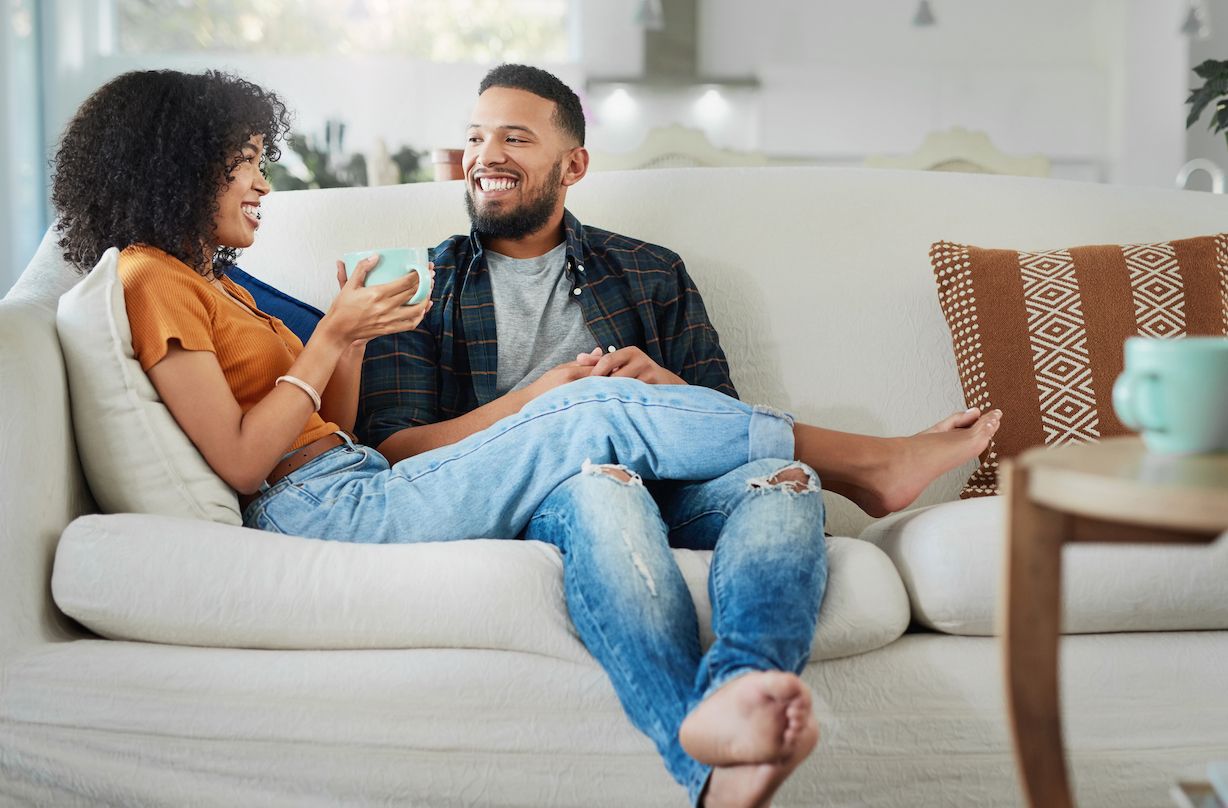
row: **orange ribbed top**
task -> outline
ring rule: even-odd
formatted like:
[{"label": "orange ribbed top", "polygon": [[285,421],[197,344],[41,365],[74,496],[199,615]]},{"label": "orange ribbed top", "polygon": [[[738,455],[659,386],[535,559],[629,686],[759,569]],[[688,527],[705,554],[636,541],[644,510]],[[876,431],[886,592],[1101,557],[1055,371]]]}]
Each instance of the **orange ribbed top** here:
[{"label": "orange ribbed top", "polygon": [[[122,250],[118,262],[118,275],[124,291],[134,353],[145,372],[167,355],[169,342],[176,340],[184,350],[209,351],[215,355],[230,389],[244,414],[273,389],[276,378],[286,373],[303,348],[302,342],[278,319],[259,311],[250,293],[225,276],[221,282],[229,293],[249,306],[249,311],[214,287],[205,277],[158,248],[136,245]],[[313,413],[288,451],[297,449],[341,428]]]}]

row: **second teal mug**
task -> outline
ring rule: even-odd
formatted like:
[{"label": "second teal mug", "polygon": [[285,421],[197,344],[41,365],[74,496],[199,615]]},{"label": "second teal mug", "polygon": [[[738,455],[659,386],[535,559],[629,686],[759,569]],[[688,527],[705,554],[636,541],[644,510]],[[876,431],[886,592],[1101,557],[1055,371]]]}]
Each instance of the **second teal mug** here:
[{"label": "second teal mug", "polygon": [[1125,369],[1113,387],[1113,408],[1124,425],[1140,433],[1148,450],[1165,453],[1198,453],[1228,451],[1228,337],[1191,337],[1172,339],[1132,337],[1125,344]]}]

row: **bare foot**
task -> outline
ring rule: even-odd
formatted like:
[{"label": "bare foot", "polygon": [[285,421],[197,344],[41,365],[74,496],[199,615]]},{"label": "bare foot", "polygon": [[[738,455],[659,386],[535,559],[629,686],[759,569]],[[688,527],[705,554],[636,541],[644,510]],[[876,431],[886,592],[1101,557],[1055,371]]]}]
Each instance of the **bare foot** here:
[{"label": "bare foot", "polygon": [[686,717],[679,730],[680,743],[690,756],[702,763],[717,766],[777,762],[790,755],[807,722],[813,723],[811,695],[807,686],[795,674],[779,671],[756,671],[734,679],[709,696]]},{"label": "bare foot", "polygon": [[999,409],[983,415],[975,409],[952,415],[924,431],[908,437],[881,439],[874,457],[869,457],[854,478],[825,480],[825,487],[852,500],[870,516],[880,517],[907,507],[938,477],[979,455],[999,428],[1002,414]]},{"label": "bare foot", "polygon": [[955,413],[940,421],[929,428],[917,434],[927,434],[951,431],[958,428],[966,428],[974,424],[981,414],[980,408],[973,407],[963,411]]},{"label": "bare foot", "polygon": [[812,717],[809,725],[799,735],[792,753],[775,763],[746,764],[738,766],[715,767],[701,799],[701,805],[705,808],[769,808],[772,798],[777,790],[792,773],[810,754],[818,741],[818,728]]},{"label": "bare foot", "polygon": [[694,759],[715,766],[701,798],[701,804],[707,808],[766,808],[779,787],[813,750],[818,740],[818,725],[814,718],[810,690],[795,674],[777,671],[763,671],[746,674],[728,683],[698,705],[684,721],[679,732],[680,743]]}]

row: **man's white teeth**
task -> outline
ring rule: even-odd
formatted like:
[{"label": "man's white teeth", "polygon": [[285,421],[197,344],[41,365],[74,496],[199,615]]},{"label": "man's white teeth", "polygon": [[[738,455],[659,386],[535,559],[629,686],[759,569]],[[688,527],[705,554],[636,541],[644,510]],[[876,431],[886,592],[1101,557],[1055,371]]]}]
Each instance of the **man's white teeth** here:
[{"label": "man's white teeth", "polygon": [[509,178],[491,178],[483,177],[479,179],[479,185],[483,191],[498,191],[509,190],[517,186],[517,181]]},{"label": "man's white teeth", "polygon": [[261,220],[262,216],[259,208],[255,206],[246,205],[242,207],[242,209],[245,215],[257,221]]}]

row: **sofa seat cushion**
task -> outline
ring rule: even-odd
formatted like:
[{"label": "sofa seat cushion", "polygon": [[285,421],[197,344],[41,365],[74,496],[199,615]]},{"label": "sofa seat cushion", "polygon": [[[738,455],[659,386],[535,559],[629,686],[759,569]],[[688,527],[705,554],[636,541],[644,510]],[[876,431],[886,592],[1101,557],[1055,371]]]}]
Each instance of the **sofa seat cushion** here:
[{"label": "sofa seat cushion", "polygon": [[[1137,631],[1228,629],[1228,604],[1224,582],[1228,580],[1228,539],[1227,535],[1211,545],[1068,544],[1063,552],[1063,632],[1068,634]],[[1005,538],[1005,499],[983,498],[949,502],[893,515],[870,526],[860,536],[884,550],[897,567],[907,589],[915,620],[932,629],[958,635],[995,635]]]},{"label": "sofa seat cushion", "polygon": [[[392,545],[351,544],[300,538],[199,520],[136,514],[80,516],[64,530],[56,555],[51,590],[60,609],[102,637],[181,645],[276,649],[477,648],[529,652],[572,661],[589,659],[571,624],[563,597],[561,557],[554,547],[539,542],[484,540]],[[811,658],[816,661],[866,653],[896,640],[909,624],[908,596],[892,564],[877,547],[856,539],[836,537],[828,539],[829,578]],[[673,551],[695,601],[705,648],[712,640],[707,583],[710,551]]]}]

